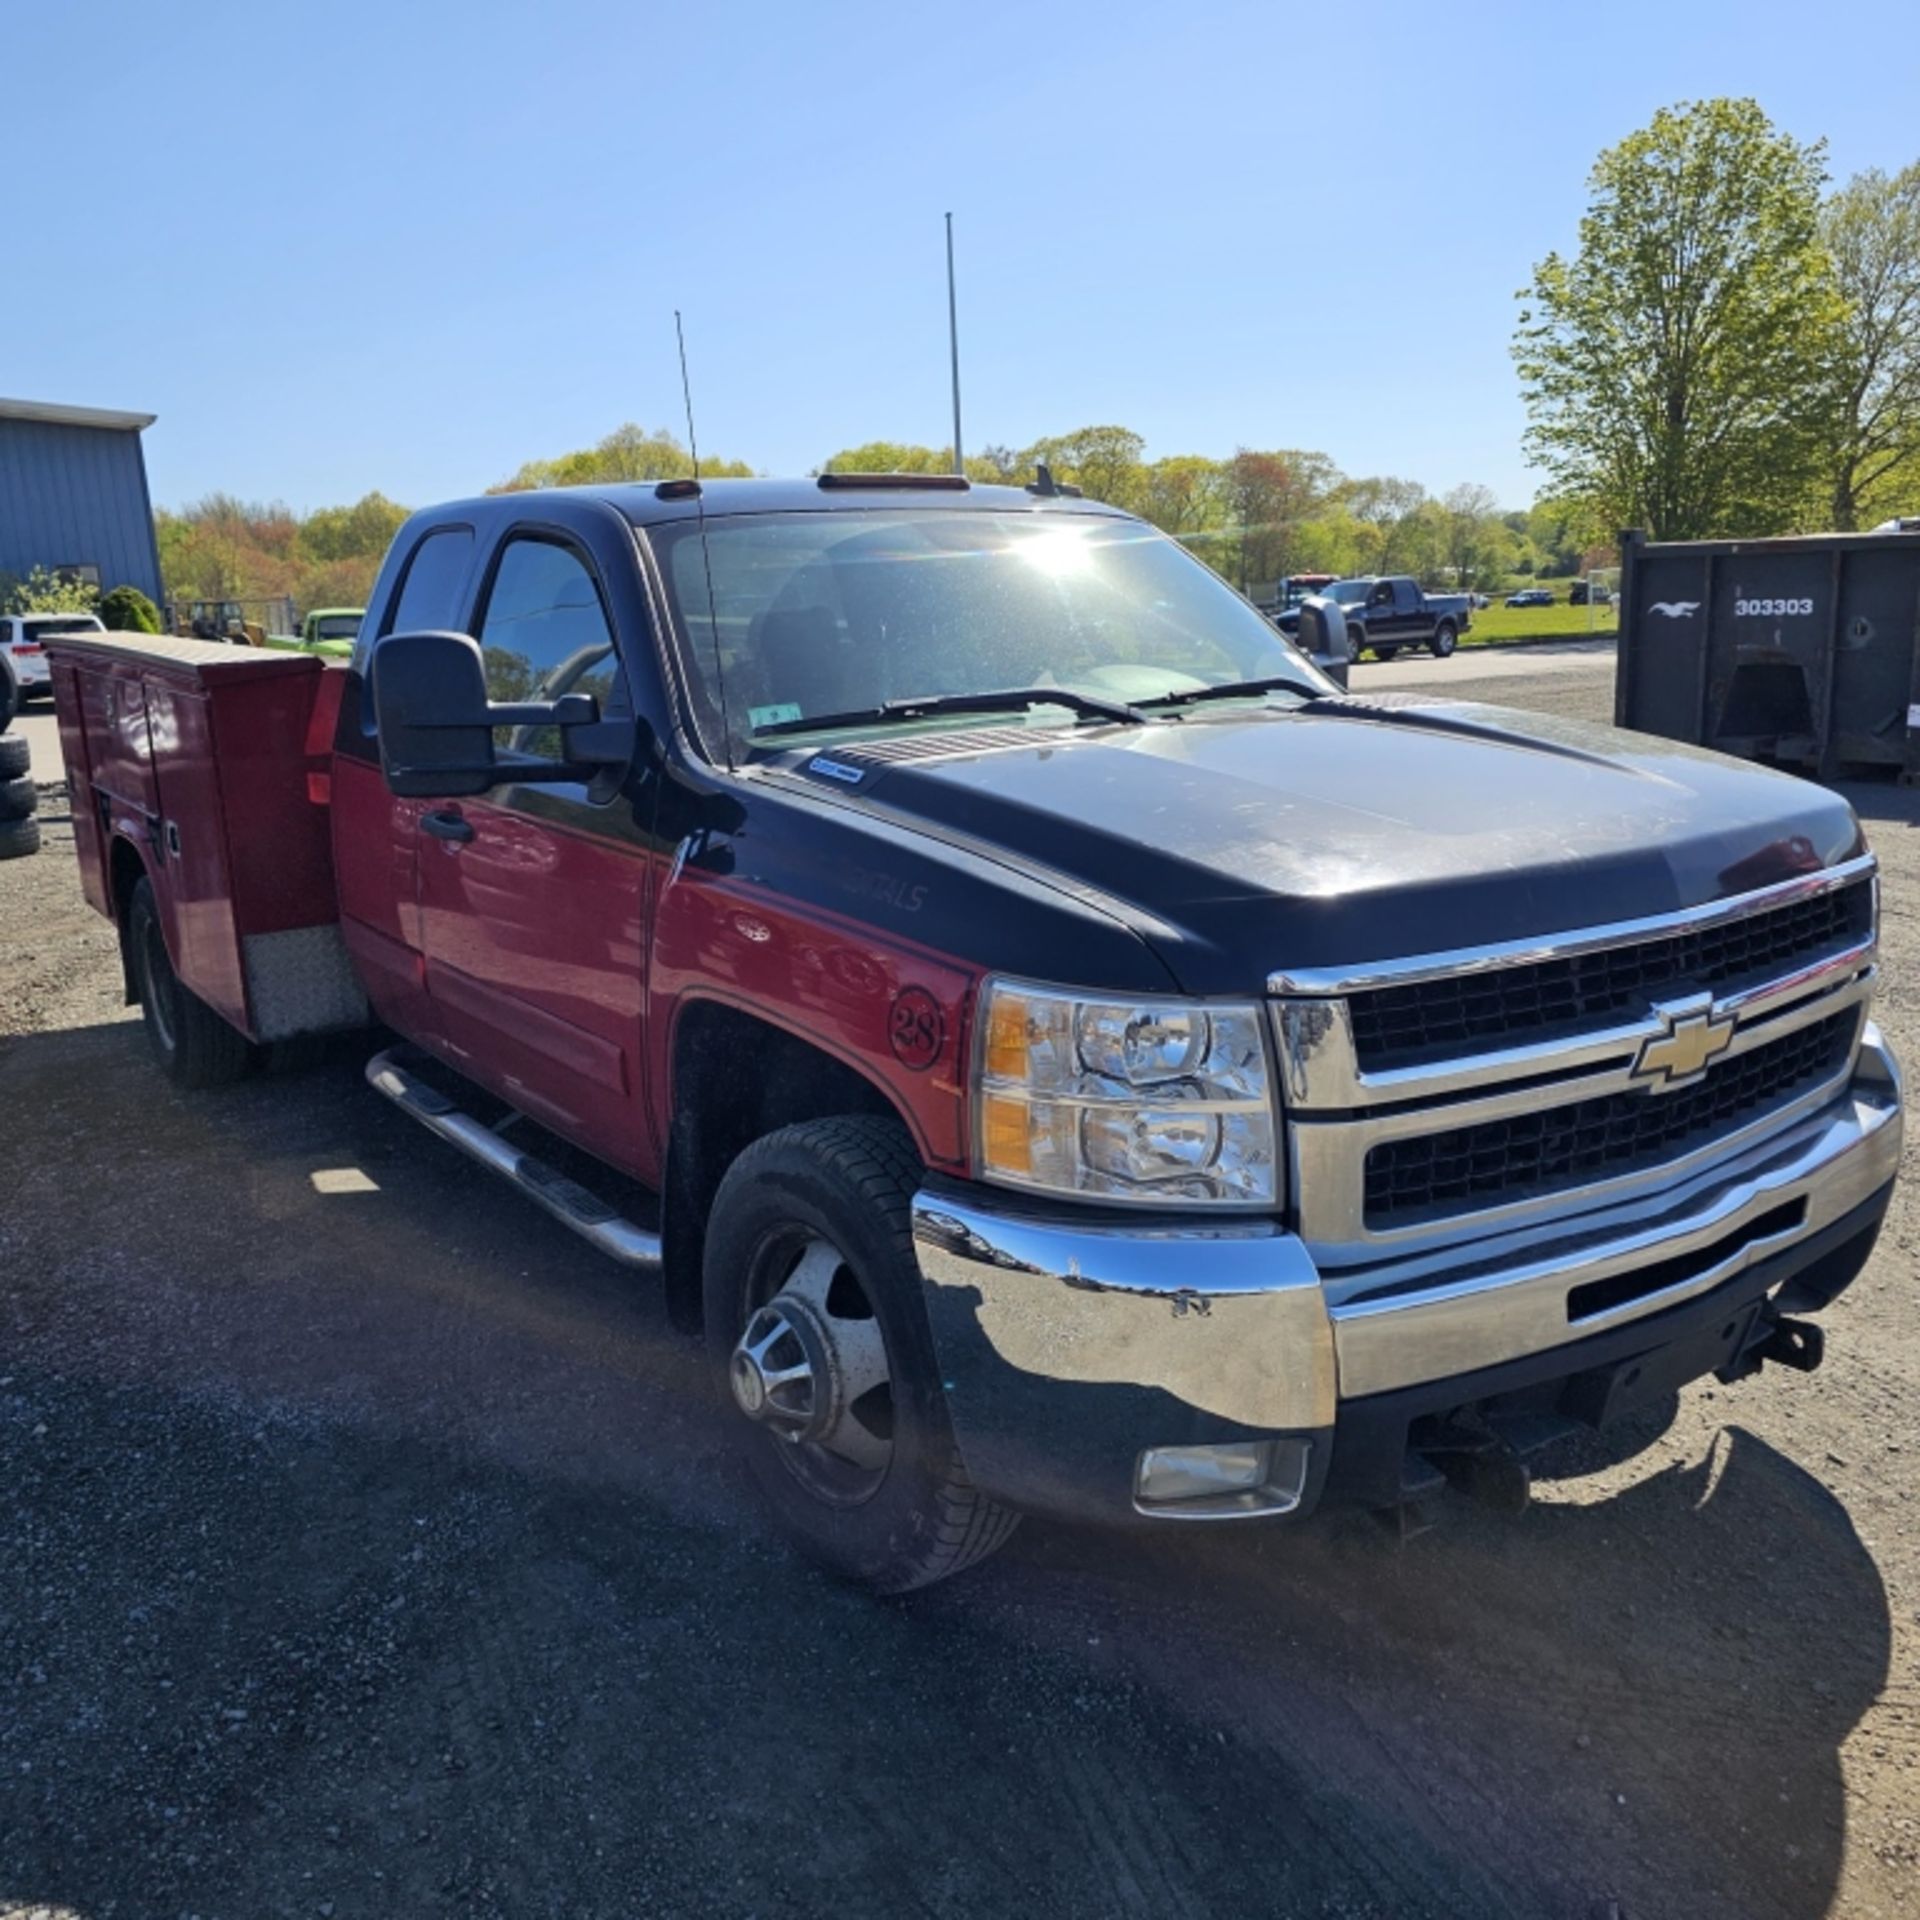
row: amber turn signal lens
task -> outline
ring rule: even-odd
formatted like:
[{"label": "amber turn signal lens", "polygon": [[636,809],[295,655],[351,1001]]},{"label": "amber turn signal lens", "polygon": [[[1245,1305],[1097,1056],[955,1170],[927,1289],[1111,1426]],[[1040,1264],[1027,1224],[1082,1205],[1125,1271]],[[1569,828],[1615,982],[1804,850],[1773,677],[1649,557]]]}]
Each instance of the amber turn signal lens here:
[{"label": "amber turn signal lens", "polygon": [[1028,1066],[1027,1008],[1024,999],[1018,994],[1000,993],[990,1003],[985,1062],[985,1070],[991,1077],[1018,1082],[1026,1080]]},{"label": "amber turn signal lens", "polygon": [[1029,1108],[1023,1100],[990,1093],[984,1097],[982,1135],[984,1159],[988,1171],[1004,1174],[1027,1174],[1031,1172],[1032,1154],[1029,1127]]}]

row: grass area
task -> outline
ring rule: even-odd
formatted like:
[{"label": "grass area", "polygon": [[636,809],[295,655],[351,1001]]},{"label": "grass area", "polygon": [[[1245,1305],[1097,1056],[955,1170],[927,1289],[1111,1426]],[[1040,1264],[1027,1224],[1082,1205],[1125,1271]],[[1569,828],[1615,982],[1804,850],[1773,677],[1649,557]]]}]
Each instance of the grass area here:
[{"label": "grass area", "polygon": [[1461,638],[1461,645],[1468,646],[1535,638],[1599,638],[1617,634],[1618,603],[1604,606],[1567,605],[1563,601],[1552,606],[1509,609],[1496,600],[1490,608],[1474,612],[1472,630]]}]

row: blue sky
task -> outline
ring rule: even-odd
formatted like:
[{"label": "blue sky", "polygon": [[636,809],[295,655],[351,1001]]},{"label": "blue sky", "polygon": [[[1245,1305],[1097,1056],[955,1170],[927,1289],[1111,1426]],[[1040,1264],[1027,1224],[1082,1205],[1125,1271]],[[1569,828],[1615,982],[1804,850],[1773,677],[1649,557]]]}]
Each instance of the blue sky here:
[{"label": "blue sky", "polygon": [[1572,242],[1592,158],[1664,103],[1710,93],[1749,93],[1798,137],[1828,136],[1835,176],[1920,158],[1920,57],[1909,4],[1660,4],[1097,5],[687,4],[133,4],[16,0],[6,9],[0,394],[155,411],[148,461],[156,500],[177,505],[215,488],[308,508],[380,489],[412,505],[482,489],[528,458],[588,444],[624,420],[679,428],[672,308],[685,310],[702,445],[773,472],[805,471],[838,447],[880,436],[943,443],[949,426],[941,213],[956,212],[969,446],[1118,421],[1145,434],[1151,455],[1282,445],[1323,448],[1348,472],[1487,482],[1513,505],[1532,497],[1507,342],[1531,262]]}]

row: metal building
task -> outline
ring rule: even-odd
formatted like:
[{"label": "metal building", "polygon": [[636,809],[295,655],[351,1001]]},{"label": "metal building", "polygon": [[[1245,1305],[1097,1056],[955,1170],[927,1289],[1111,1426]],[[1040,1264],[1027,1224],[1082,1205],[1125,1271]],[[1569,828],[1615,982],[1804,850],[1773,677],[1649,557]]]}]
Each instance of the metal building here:
[{"label": "metal building", "polygon": [[104,591],[125,583],[138,588],[158,604],[163,596],[141,437],[155,415],[0,399],[0,577],[24,578],[35,568],[75,572]]}]

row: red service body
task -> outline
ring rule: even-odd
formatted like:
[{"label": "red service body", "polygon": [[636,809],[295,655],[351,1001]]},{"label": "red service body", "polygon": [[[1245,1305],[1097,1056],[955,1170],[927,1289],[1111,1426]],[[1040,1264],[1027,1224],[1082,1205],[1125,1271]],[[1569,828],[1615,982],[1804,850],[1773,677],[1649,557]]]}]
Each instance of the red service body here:
[{"label": "red service body", "polygon": [[365,1010],[340,940],[326,798],[332,727],[344,674],[311,656],[144,635],[63,634],[49,650],[83,889],[89,902],[124,926],[126,904],[141,877],[150,880],[175,971],[199,998],[255,1042],[359,1023]]}]

